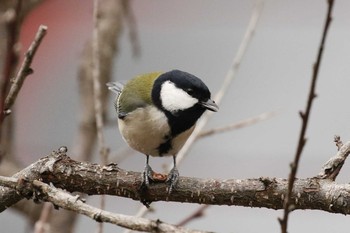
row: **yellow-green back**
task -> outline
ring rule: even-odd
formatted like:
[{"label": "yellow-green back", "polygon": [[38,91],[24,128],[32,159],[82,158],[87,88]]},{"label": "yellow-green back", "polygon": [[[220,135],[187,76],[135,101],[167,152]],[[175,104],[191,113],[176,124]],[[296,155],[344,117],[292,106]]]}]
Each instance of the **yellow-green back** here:
[{"label": "yellow-green back", "polygon": [[126,114],[136,109],[137,108],[152,104],[151,93],[153,85],[155,80],[162,72],[147,73],[149,74],[140,75],[134,78],[127,82],[122,91],[118,99],[118,114]]}]

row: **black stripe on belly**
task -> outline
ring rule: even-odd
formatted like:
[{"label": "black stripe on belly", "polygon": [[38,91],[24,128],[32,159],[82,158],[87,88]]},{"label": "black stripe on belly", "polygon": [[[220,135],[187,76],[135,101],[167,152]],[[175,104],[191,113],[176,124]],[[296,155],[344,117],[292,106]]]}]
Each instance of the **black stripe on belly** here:
[{"label": "black stripe on belly", "polygon": [[161,144],[160,145],[157,149],[159,153],[159,156],[163,156],[163,155],[168,153],[172,148],[172,138],[168,135],[164,137],[165,140],[166,141]]}]

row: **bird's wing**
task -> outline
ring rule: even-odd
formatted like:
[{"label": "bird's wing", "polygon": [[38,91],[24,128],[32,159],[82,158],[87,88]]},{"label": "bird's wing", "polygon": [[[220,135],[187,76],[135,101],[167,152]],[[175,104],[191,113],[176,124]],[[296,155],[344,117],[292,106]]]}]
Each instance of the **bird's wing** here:
[{"label": "bird's wing", "polygon": [[121,94],[124,87],[125,86],[121,83],[117,82],[108,82],[106,84],[109,90],[110,90],[116,94],[116,99],[115,97],[114,105],[118,115],[118,118],[122,119],[126,117],[129,113],[138,108],[146,106],[148,103],[144,99],[140,98],[140,93],[127,91],[123,92],[123,98],[128,100],[129,105],[125,106],[125,105],[122,106],[118,104],[118,99]]},{"label": "bird's wing", "polygon": [[[115,107],[119,118],[122,119],[126,117],[129,113],[139,108],[142,108],[148,105],[152,105],[152,99],[151,94],[153,86],[154,81],[162,72],[154,72],[146,74],[137,76],[129,81],[124,85],[118,82],[110,82],[106,84],[109,90],[110,90],[117,94],[117,96],[114,102]],[[143,86],[140,89],[140,84]]]}]

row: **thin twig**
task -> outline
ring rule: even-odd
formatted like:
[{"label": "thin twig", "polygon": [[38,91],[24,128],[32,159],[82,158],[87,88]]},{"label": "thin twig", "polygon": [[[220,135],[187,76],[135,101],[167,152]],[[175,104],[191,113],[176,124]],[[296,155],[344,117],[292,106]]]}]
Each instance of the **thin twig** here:
[{"label": "thin twig", "polygon": [[332,12],[334,0],[328,0],[328,9],[325,23],[321,41],[319,48],[316,62],[313,67],[313,71],[311,83],[306,107],[305,112],[299,112],[302,120],[302,125],[299,137],[296,153],[293,161],[290,165],[291,169],[289,176],[288,183],[288,190],[285,198],[284,205],[284,212],[283,219],[279,218],[282,233],[287,233],[287,229],[288,221],[289,214],[294,208],[292,204],[292,193],[293,187],[296,177],[298,167],[300,158],[305,144],[307,139],[305,138],[309,118],[313,101],[316,96],[316,91],[315,93],[317,79],[320,65],[322,57],[326,38],[329,26],[332,20]]},{"label": "thin twig", "polygon": [[101,158],[103,164],[107,164],[107,155],[106,151],[105,140],[103,130],[104,125],[103,120],[102,102],[101,97],[101,93],[100,72],[99,49],[99,37],[98,8],[99,0],[94,0],[94,23],[93,36],[92,49],[93,53],[92,58],[93,59],[92,66],[93,89],[94,99],[94,106],[95,112],[96,124],[98,139],[98,145]]},{"label": "thin twig", "polygon": [[[258,0],[253,11],[250,21],[237,53],[227,74],[220,89],[214,98],[217,104],[219,104],[226,93],[231,83],[235,77],[238,71],[244,55],[253,36],[255,31],[258,20],[262,11],[263,5],[263,1]],[[178,165],[183,159],[196,140],[198,136],[202,131],[205,126],[209,120],[213,112],[207,111],[203,116],[198,122],[195,129],[179,153],[177,154],[176,159]]]},{"label": "thin twig", "polygon": [[129,33],[129,37],[132,48],[132,53],[133,57],[138,57],[141,53],[141,51],[139,39],[137,28],[136,20],[130,4],[128,1],[124,1],[122,2],[124,11],[123,12],[125,16],[126,23],[128,26]]},{"label": "thin twig", "polygon": [[240,128],[249,126],[262,121],[265,120],[269,119],[277,114],[274,112],[266,112],[264,113],[263,113],[254,117],[248,118],[244,120],[227,125],[227,126],[215,128],[204,131],[203,131],[198,135],[197,139],[201,139],[201,138],[213,135],[213,134],[222,133]]},{"label": "thin twig", "polygon": [[22,86],[27,76],[33,73],[33,71],[31,67],[32,62],[37,50],[46,34],[47,30],[47,26],[43,25],[40,25],[35,37],[28,50],[25,54],[25,57],[23,62],[15,78],[13,79],[11,87],[9,92],[6,98],[4,106],[4,110],[7,114],[10,113],[10,109],[13,105]]},{"label": "thin twig", "polygon": [[46,202],[48,203],[44,203],[43,208],[41,212],[39,220],[35,223],[34,229],[34,233],[44,233],[51,232],[50,230],[50,226],[49,222],[51,217],[52,209],[52,203]]},{"label": "thin twig", "polygon": [[[105,144],[105,140],[103,130],[104,126],[103,119],[102,96],[101,90],[100,69],[100,65],[99,52],[100,48],[99,37],[99,0],[94,0],[93,20],[94,24],[92,40],[92,74],[93,82],[94,100],[94,104],[96,124],[98,145],[98,150],[100,154],[102,164],[107,164],[108,160],[108,151]],[[100,202],[100,208],[103,209],[105,208],[105,196],[102,194]],[[100,222],[98,232],[101,233],[103,232],[103,224],[104,223]]]},{"label": "thin twig", "polygon": [[197,210],[177,224],[177,226],[184,226],[190,222],[191,221],[198,218],[202,217],[204,215],[204,211],[210,206],[208,205],[204,205],[200,206]]},{"label": "thin twig", "polygon": [[8,9],[3,16],[5,20],[6,24],[7,38],[6,49],[5,62],[3,72],[3,76],[1,77],[0,84],[0,133],[1,129],[2,123],[5,117],[5,100],[8,90],[10,83],[11,78],[17,65],[19,55],[18,54],[18,44],[20,21],[20,17],[19,17],[22,6],[22,0],[18,0],[15,5],[15,9]]},{"label": "thin twig", "polygon": [[[257,0],[257,1],[245,33],[242,40],[237,53],[233,60],[232,64],[226,76],[220,89],[214,98],[217,104],[219,104],[226,93],[231,83],[235,77],[238,71],[244,55],[253,36],[256,28],[257,23],[262,11],[263,7],[263,0]],[[211,116],[212,112],[207,111],[198,121],[194,130],[192,134],[188,139],[183,147],[176,157],[176,164],[179,165],[182,161],[198,137],[209,120]],[[137,216],[144,216],[147,212],[147,208],[143,206],[139,210]],[[170,170],[170,164],[165,170]],[[131,232],[129,231],[124,231],[124,233]]]}]

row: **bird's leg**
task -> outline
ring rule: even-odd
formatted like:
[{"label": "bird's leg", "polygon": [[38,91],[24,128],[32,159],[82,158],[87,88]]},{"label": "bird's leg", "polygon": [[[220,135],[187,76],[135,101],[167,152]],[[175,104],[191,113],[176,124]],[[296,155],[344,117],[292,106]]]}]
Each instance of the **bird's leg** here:
[{"label": "bird's leg", "polygon": [[149,164],[149,155],[146,155],[146,163],[145,168],[142,174],[142,183],[139,189],[140,201],[148,208],[150,207],[151,201],[148,201],[146,197],[147,190],[149,186],[150,182],[150,179],[153,180],[153,171]]},{"label": "bird's leg", "polygon": [[146,155],[146,163],[144,171],[142,175],[142,186],[148,187],[150,183],[150,179],[153,180],[153,171],[149,164],[149,155]]},{"label": "bird's leg", "polygon": [[179,174],[178,170],[176,166],[176,158],[177,157],[173,156],[173,161],[174,165],[170,172],[169,172],[166,182],[169,183],[169,187],[168,192],[170,194],[175,186],[178,180]]}]

